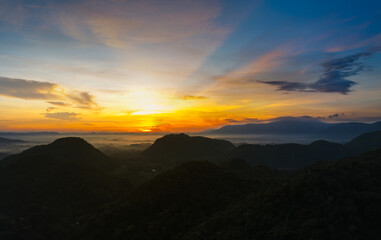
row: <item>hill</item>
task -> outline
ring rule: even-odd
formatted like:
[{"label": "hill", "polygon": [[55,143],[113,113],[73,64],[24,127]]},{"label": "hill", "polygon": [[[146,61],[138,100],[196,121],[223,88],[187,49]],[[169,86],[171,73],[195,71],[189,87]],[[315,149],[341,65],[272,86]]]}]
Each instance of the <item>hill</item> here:
[{"label": "hill", "polygon": [[[82,239],[173,239],[180,238],[183,233],[191,229],[201,222],[206,220],[220,210],[241,199],[253,189],[263,182],[254,177],[249,181],[245,180],[231,170],[224,167],[220,167],[205,161],[186,162],[185,163],[160,175],[144,184],[131,194],[131,197],[125,202],[120,204],[116,204],[113,208],[107,209],[102,213],[91,218],[84,227]],[[263,176],[267,176],[274,173],[267,169],[263,171]],[[245,169],[252,169],[247,164]]]},{"label": "hill", "polygon": [[18,154],[6,157],[0,169],[0,218],[9,225],[3,230],[0,223],[0,235],[2,239],[11,238],[15,235],[22,239],[65,239],[75,227],[75,223],[79,221],[85,215],[93,212],[102,205],[116,198],[122,197],[129,188],[128,184],[121,186],[121,181],[112,176],[109,172],[114,166],[107,157],[81,138],[64,138],[47,145],[37,146]]},{"label": "hill", "polygon": [[[354,157],[333,161],[340,155],[357,146],[376,147],[370,143],[379,142],[379,132],[362,135],[347,144],[343,145],[320,140],[307,145],[293,144],[269,145],[245,145],[232,149],[230,153],[250,154],[250,161],[234,158],[216,163],[205,161],[187,161],[171,169],[161,172],[133,190],[124,175],[116,175],[114,162],[82,139],[76,138],[59,139],[48,145],[37,146],[16,155],[8,156],[0,168],[0,239],[179,239],[376,239],[381,233],[377,223],[381,216],[381,173],[381,149]],[[222,146],[231,147],[229,142],[181,134],[164,136],[151,154],[161,154],[163,150],[176,149],[176,154],[192,154],[190,146],[201,147],[203,142],[213,150],[206,152],[222,154]],[[266,165],[292,163],[294,167],[308,166],[294,171],[282,171],[269,169]],[[200,148],[192,157],[208,156]],[[211,147],[218,145],[217,150]],[[326,159],[316,163],[311,162]]]},{"label": "hill", "polygon": [[371,132],[363,134],[357,137],[356,137],[349,142],[345,144],[345,146],[350,148],[355,149],[360,152],[364,152],[368,151],[375,150],[381,147],[381,131],[377,131],[375,132]]},{"label": "hill", "polygon": [[0,166],[4,166],[8,164],[14,163],[24,158],[43,155],[47,155],[53,158],[58,158],[63,161],[78,162],[76,163],[88,164],[93,167],[102,169],[111,167],[111,163],[109,159],[101,152],[83,139],[75,137],[67,137],[58,139],[51,143],[46,145],[39,145],[26,150],[19,154],[11,155],[5,158],[0,162]]},{"label": "hill", "polygon": [[[323,162],[292,173],[274,171],[261,167],[252,168],[241,161],[230,161],[219,166],[206,162],[188,162],[158,176],[140,187],[124,202],[118,203],[89,219],[82,229],[81,239],[282,239],[376,239],[381,233],[378,222],[381,216],[381,206],[379,202],[381,198],[381,150],[354,157],[331,162]],[[248,170],[243,178],[239,173],[244,169]]]},{"label": "hill", "polygon": [[216,214],[212,217],[184,235],[181,239],[266,239],[270,240],[289,239],[377,239],[381,232],[378,222],[381,217],[381,207],[380,203],[381,195],[381,150],[334,162],[326,163],[306,168],[283,180],[278,186],[264,189],[250,194],[244,199]]},{"label": "hill", "polygon": [[230,152],[231,157],[243,159],[252,165],[257,165],[259,164],[268,166],[272,168],[287,169],[293,169],[303,167],[314,161],[323,160],[333,160],[352,155],[353,151],[340,144],[319,140],[308,145],[296,144],[270,144],[266,145],[252,144],[245,144],[239,146]]},{"label": "hill", "polygon": [[345,144],[334,143],[322,140],[319,140],[307,145],[299,144],[269,144],[265,145],[255,144],[243,144],[230,151],[229,157],[243,159],[252,165],[257,165],[259,164],[278,169],[295,169],[304,167],[313,162],[324,160],[336,160],[345,157],[351,156],[380,148],[381,146],[381,131],[376,132],[367,133],[357,137]]},{"label": "hill", "polygon": [[192,160],[214,160],[225,157],[228,151],[232,150],[235,146],[231,142],[224,140],[220,140],[196,136],[189,136],[185,134],[170,134],[158,139],[149,147],[143,151],[142,156],[147,157],[151,159],[155,159],[176,164]]}]

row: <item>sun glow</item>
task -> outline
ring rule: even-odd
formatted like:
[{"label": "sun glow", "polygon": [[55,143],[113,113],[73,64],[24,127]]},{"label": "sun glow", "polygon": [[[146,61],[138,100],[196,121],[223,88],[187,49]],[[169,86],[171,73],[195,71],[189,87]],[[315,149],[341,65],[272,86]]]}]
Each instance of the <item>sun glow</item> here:
[{"label": "sun glow", "polygon": [[133,115],[150,115],[154,114],[167,113],[173,111],[174,109],[173,103],[171,103],[171,99],[163,95],[163,93],[158,92],[150,90],[142,89],[134,89],[128,94],[129,108],[136,110],[130,114]]}]

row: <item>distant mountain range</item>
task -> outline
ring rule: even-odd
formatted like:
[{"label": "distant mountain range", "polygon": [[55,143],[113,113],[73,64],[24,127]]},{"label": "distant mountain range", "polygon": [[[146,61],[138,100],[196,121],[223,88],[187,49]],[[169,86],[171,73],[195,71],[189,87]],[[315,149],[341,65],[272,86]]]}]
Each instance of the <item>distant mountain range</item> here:
[{"label": "distant mountain range", "polygon": [[231,143],[227,141],[201,137],[192,137],[185,134],[171,134],[158,139],[147,150],[143,151],[142,156],[147,157],[152,161],[153,160],[161,162],[161,164],[171,166],[178,165],[186,161],[199,160],[208,160],[214,162],[219,162],[234,158],[245,160],[249,165],[265,165],[272,168],[279,169],[293,169],[303,167],[315,161],[324,160],[333,160],[354,155],[381,148],[381,131],[367,133],[359,136],[345,144],[342,144],[319,140],[307,145],[290,143],[284,144],[244,144],[236,147]]},{"label": "distant mountain range", "polygon": [[265,134],[263,135],[272,134],[299,134],[319,136],[321,137],[328,136],[333,136],[347,138],[352,138],[363,133],[381,130],[381,121],[373,123],[358,123],[354,122],[348,123],[326,123],[312,119],[304,119],[293,118],[289,119],[267,123],[256,123],[240,125],[228,125],[218,129],[204,131],[205,133],[212,134],[232,134],[230,135],[239,134]]}]

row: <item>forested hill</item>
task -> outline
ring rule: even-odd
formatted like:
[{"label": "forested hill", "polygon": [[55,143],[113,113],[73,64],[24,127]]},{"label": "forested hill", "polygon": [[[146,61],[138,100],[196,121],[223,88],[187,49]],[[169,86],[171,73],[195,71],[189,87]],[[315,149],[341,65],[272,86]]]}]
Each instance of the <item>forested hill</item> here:
[{"label": "forested hill", "polygon": [[[381,218],[381,149],[339,160],[320,161],[294,171],[277,170],[261,165],[252,166],[244,160],[235,158],[215,161],[187,161],[183,159],[176,165],[166,165],[161,171],[153,172],[149,160],[158,165],[155,158],[131,158],[131,165],[120,166],[118,161],[105,155],[82,139],[76,138],[57,139],[51,144],[34,147],[19,154],[7,157],[0,168],[0,239],[196,239],[376,239],[381,233],[378,223]],[[369,139],[377,140],[378,133],[360,136],[348,144],[369,145]],[[145,181],[135,188],[128,181],[135,176],[127,169],[134,165],[134,174],[140,174]],[[335,148],[336,144],[319,141],[308,146],[314,149]],[[229,147],[229,143],[201,138],[201,142]],[[179,135],[188,142],[200,139]],[[347,146],[339,145],[346,150]]]},{"label": "forested hill", "polygon": [[378,223],[381,218],[381,150],[337,161],[322,163],[288,174],[263,168],[251,168],[251,179],[244,179],[232,171],[206,162],[194,162],[186,163],[153,179],[136,190],[128,200],[90,218],[83,227],[81,239],[259,239],[376,239],[381,233]]}]

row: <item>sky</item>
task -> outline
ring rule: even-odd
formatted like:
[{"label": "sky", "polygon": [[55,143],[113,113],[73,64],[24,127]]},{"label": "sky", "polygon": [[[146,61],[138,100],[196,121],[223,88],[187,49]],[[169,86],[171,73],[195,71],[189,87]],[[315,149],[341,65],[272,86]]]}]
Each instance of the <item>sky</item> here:
[{"label": "sky", "polygon": [[350,121],[373,122],[381,119],[381,2],[376,0],[358,1],[345,0],[313,1],[292,0],[288,1],[270,0],[263,1],[174,0],[144,0],[140,1],[112,0],[0,0],[0,131],[50,131],[167,132],[200,131],[225,125],[264,122],[286,116],[298,117],[305,116],[328,122],[343,122]]}]

